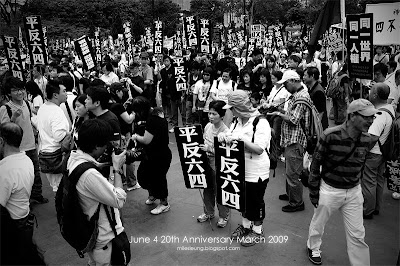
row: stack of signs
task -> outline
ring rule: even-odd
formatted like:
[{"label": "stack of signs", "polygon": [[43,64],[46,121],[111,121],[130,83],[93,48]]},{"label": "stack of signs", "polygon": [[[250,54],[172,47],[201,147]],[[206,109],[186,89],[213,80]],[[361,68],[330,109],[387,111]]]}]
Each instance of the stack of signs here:
[{"label": "stack of signs", "polygon": [[387,178],[387,185],[388,189],[395,192],[400,193],[400,161],[398,160],[394,161],[387,161],[386,164],[386,168],[385,175]]},{"label": "stack of signs", "polygon": [[211,32],[211,25],[210,20],[206,19],[200,19],[200,52],[210,54],[212,53],[212,49]]},{"label": "stack of signs", "polygon": [[41,16],[28,16],[24,18],[24,25],[26,33],[27,42],[30,58],[30,63],[33,65],[46,65],[48,62],[48,57],[44,40],[43,29],[41,22]]},{"label": "stack of signs", "polygon": [[349,76],[352,78],[369,79],[373,79],[373,13],[367,13],[369,14],[348,15],[346,20],[347,22],[347,42],[348,60],[349,64],[348,66]]},{"label": "stack of signs", "polygon": [[4,36],[3,35],[3,40],[4,48],[6,53],[6,57],[8,62],[9,68],[12,72],[13,76],[20,79],[21,81],[25,81],[24,71],[20,54],[20,51],[18,45],[18,40],[16,37]]},{"label": "stack of signs", "polygon": [[277,26],[275,27],[274,28],[275,42],[277,47],[283,47],[284,43],[283,42],[282,34],[280,29],[281,28]]},{"label": "stack of signs", "polygon": [[336,53],[343,50],[343,40],[340,34],[340,32],[335,29],[331,28],[328,33],[325,40],[326,44],[327,48],[328,46],[328,51],[330,52],[332,51]]},{"label": "stack of signs", "polygon": [[185,34],[187,42],[187,46],[189,47],[193,47],[193,46],[197,47],[199,40],[198,42],[198,37],[197,28],[198,30],[197,20],[195,16],[189,16],[184,18],[184,24]]},{"label": "stack of signs", "polygon": [[230,144],[223,143],[219,143],[217,138],[215,136],[214,141],[216,168],[217,198],[217,202],[222,205],[235,209],[239,211],[244,211],[245,201],[245,192],[244,188],[245,178],[245,168],[244,147],[244,143],[241,141],[235,141]]},{"label": "stack of signs", "polygon": [[180,30],[177,30],[176,32],[174,46],[174,51],[176,56],[181,57],[182,57],[183,44],[182,41],[182,35]]},{"label": "stack of signs", "polygon": [[251,36],[254,40],[255,38],[255,43],[256,47],[258,47],[262,46],[262,43],[265,37],[265,28],[263,25],[259,24],[256,24],[251,26]]},{"label": "stack of signs", "polygon": [[100,41],[100,28],[96,28],[98,29],[94,32],[95,37],[94,40],[95,46],[96,62],[100,63],[101,61],[102,63],[102,57]]},{"label": "stack of signs", "polygon": [[151,27],[146,27],[145,30],[145,45],[149,47],[151,47],[153,42],[152,41],[152,36]]},{"label": "stack of signs", "polygon": [[187,89],[187,72],[185,66],[185,61],[183,57],[176,57],[174,60],[174,67],[175,73],[176,87],[177,91],[186,91]]},{"label": "stack of signs", "polygon": [[82,60],[84,69],[90,70],[94,69],[96,65],[96,61],[94,57],[94,52],[88,37],[87,36],[83,36],[81,37],[75,41],[75,49],[78,55]]},{"label": "stack of signs", "polygon": [[181,162],[181,166],[183,171],[185,186],[190,189],[205,188],[212,187],[213,180],[209,180],[210,176],[206,174],[207,166],[207,158],[205,152],[200,149],[199,145],[203,143],[203,138],[201,125],[194,125],[196,126],[179,127],[175,127],[175,135],[177,143],[178,150]]},{"label": "stack of signs", "polygon": [[153,47],[153,51],[155,55],[159,55],[163,53],[163,25],[162,21],[156,20],[158,21],[154,21],[154,38]]},{"label": "stack of signs", "polygon": [[133,58],[133,54],[132,37],[130,23],[129,21],[128,21],[123,24],[124,32],[124,39],[125,45],[127,52],[129,58]]}]

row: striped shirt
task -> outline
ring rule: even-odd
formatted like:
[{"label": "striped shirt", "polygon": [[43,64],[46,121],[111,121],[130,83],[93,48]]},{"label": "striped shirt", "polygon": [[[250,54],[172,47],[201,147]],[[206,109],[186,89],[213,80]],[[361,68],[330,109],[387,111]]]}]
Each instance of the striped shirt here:
[{"label": "striped shirt", "polygon": [[[349,189],[359,185],[365,159],[368,152],[372,147],[374,143],[371,137],[368,133],[361,133],[359,139],[354,139],[349,136],[347,122],[344,124],[325,130],[320,139],[313,157],[311,167],[311,171],[309,179],[310,190],[315,192],[318,191],[321,176],[320,173],[320,166],[322,166],[322,179],[330,186],[340,189]],[[344,162],[333,169],[331,167],[337,164],[337,162],[342,160],[352,151],[355,146],[355,149],[351,156]]]},{"label": "striped shirt", "polygon": [[312,106],[312,102],[307,89],[304,88],[290,96],[288,102],[288,107],[286,113],[289,117],[289,121],[284,120],[282,124],[281,139],[281,147],[286,147],[292,144],[299,143],[302,147],[307,148],[307,137],[304,131],[305,129],[308,135],[311,125],[311,110],[304,104],[295,104],[296,100],[302,99],[308,101]]}]

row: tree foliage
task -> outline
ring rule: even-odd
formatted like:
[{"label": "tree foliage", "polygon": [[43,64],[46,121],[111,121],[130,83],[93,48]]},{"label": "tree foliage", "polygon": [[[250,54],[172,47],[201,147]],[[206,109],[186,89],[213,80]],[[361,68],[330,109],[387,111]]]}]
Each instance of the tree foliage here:
[{"label": "tree foliage", "polygon": [[222,23],[225,9],[223,4],[225,3],[223,1],[215,0],[191,0],[190,5],[191,3],[191,14],[194,15],[198,16],[200,18],[208,19],[212,21],[214,23]]},{"label": "tree foliage", "polygon": [[124,21],[131,20],[132,34],[137,41],[144,32],[144,27],[152,26],[153,13],[152,6],[152,1],[155,3],[154,14],[154,18],[160,18],[165,24],[166,35],[171,36],[175,31],[176,24],[179,22],[180,7],[169,0],[146,0],[139,1],[125,0],[41,0],[30,0],[23,6],[12,20],[11,27],[9,27],[4,23],[0,24],[0,32],[6,34],[17,35],[17,27],[22,26],[22,17],[28,15],[41,15],[43,26],[47,26],[48,34],[48,38],[77,38],[85,34],[90,36],[93,32],[95,27],[100,27],[102,36],[113,34],[123,33],[122,25]]}]

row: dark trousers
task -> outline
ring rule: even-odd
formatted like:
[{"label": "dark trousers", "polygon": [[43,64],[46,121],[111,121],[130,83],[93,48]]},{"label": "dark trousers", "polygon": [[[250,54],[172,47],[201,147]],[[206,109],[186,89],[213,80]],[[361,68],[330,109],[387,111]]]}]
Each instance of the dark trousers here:
[{"label": "dark trousers", "polygon": [[249,182],[245,182],[245,210],[241,215],[251,221],[263,221],[265,217],[265,206],[264,197],[267,186],[269,179],[265,179],[263,182],[260,177],[257,183]]},{"label": "dark trousers", "polygon": [[25,152],[27,156],[31,159],[34,167],[34,183],[32,187],[31,196],[31,198],[40,198],[42,195],[42,183],[40,174],[39,161],[37,152],[36,148]]}]

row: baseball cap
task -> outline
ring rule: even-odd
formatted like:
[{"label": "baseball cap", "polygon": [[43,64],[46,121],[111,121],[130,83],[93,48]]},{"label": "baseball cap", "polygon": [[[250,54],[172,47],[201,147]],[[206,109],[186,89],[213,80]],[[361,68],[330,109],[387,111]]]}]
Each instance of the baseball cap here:
[{"label": "baseball cap", "polygon": [[359,99],[352,101],[349,105],[346,112],[349,114],[357,112],[358,113],[364,116],[372,116],[378,113],[380,113],[374,106],[371,102],[365,99]]},{"label": "baseball cap", "polygon": [[292,79],[296,80],[300,80],[301,79],[299,75],[296,71],[292,70],[286,70],[283,75],[281,80],[280,80],[276,83],[281,84],[282,84],[288,80]]}]

